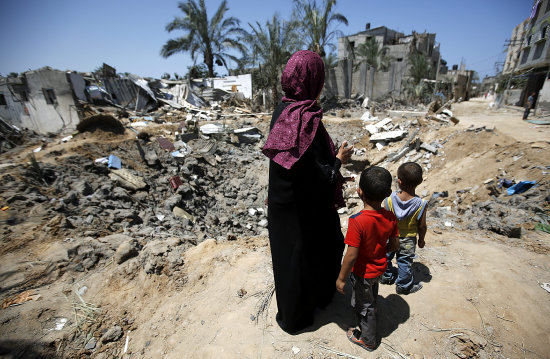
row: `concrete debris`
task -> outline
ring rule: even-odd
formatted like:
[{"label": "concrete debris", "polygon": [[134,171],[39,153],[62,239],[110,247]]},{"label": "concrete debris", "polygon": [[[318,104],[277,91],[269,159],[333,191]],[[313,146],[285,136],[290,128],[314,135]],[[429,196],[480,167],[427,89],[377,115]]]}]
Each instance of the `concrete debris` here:
[{"label": "concrete debris", "polygon": [[398,141],[406,137],[408,132],[404,130],[394,130],[396,131],[391,131],[380,133],[376,133],[371,136],[370,139],[371,142],[380,141]]}]

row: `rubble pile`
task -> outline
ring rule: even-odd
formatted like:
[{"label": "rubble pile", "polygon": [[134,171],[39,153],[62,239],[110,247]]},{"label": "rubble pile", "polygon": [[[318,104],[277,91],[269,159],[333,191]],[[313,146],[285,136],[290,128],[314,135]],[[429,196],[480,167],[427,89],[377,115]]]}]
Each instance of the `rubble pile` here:
[{"label": "rubble pile", "polygon": [[[50,219],[42,230],[53,235],[78,235],[83,237],[76,242],[86,248],[83,253],[79,248],[68,250],[81,256],[76,261],[86,269],[90,269],[103,257],[111,257],[117,248],[97,248],[88,246],[91,241],[87,238],[99,238],[112,233],[123,233],[137,240],[141,244],[129,246],[137,251],[142,247],[158,254],[162,250],[147,242],[152,239],[159,240],[177,237],[190,244],[195,244],[206,238],[229,239],[239,236],[253,236],[265,233],[267,224],[264,193],[257,178],[265,159],[254,145],[246,144],[236,146],[226,142],[198,139],[190,141],[186,146],[191,149],[191,153],[183,157],[174,157],[156,141],[148,142],[136,139],[123,141],[115,145],[88,142],[68,156],[56,159],[55,163],[43,162],[4,170],[2,185],[3,196],[15,214],[11,222],[25,221],[24,212],[39,203],[45,207]],[[121,165],[111,160],[111,169],[103,161],[93,160],[109,154],[111,159],[118,158]],[[159,266],[144,263],[147,272],[159,272]],[[10,227],[4,227],[4,236],[10,236]],[[249,168],[254,162],[254,170]]]}]

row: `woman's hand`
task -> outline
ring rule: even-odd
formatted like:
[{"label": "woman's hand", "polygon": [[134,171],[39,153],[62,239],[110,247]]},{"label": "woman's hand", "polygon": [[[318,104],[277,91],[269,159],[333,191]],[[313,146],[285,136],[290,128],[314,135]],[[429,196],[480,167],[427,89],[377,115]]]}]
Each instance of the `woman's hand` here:
[{"label": "woman's hand", "polygon": [[347,141],[344,141],[340,147],[336,156],[343,163],[341,164],[346,164],[350,159],[353,152],[354,147],[352,146],[347,147],[348,143]]}]

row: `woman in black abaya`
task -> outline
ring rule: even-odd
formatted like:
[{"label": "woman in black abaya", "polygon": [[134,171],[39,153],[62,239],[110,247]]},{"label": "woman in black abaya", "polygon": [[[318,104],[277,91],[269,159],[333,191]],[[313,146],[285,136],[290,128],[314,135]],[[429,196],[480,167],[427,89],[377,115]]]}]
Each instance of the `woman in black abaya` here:
[{"label": "woman in black abaya", "polygon": [[343,179],[339,171],[341,164],[347,162],[351,155],[352,147],[347,148],[345,142],[337,151],[321,120],[323,111],[316,102],[324,83],[324,64],[319,55],[310,51],[299,51],[290,58],[281,77],[281,83],[285,96],[273,114],[270,133],[262,152],[270,159],[268,199],[268,225],[278,309],[277,321],[283,330],[292,333],[312,325],[315,308],[324,308],[332,299],[335,289],[335,282],[339,272],[344,245],[337,208],[343,206],[342,189]]}]

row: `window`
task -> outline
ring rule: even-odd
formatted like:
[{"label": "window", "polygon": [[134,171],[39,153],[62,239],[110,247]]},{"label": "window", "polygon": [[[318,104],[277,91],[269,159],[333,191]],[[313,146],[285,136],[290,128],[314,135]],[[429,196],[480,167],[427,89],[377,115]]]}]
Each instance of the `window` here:
[{"label": "window", "polygon": [[403,60],[403,58],[397,58],[396,61],[398,62],[402,62]]},{"label": "window", "polygon": [[43,88],[42,90],[47,104],[57,104],[56,96],[54,91],[53,89],[49,89]]},{"label": "window", "polygon": [[523,52],[521,62],[521,64],[523,64],[527,62],[529,55],[529,49],[525,49]]},{"label": "window", "polygon": [[545,44],[544,42],[540,42],[535,46],[535,50],[533,55],[533,59],[539,59],[541,56],[543,52],[544,46],[545,48]]},{"label": "window", "polygon": [[[541,38],[543,38],[543,39],[547,37],[548,31],[548,26],[544,26],[541,31]],[[549,3],[550,5],[550,2]]]},{"label": "window", "polygon": [[20,102],[26,102],[28,101],[28,97],[27,92],[24,85],[20,84],[12,84],[11,87],[16,100]]},{"label": "window", "polygon": [[2,94],[0,94],[0,106],[7,106],[7,104],[5,96]]},{"label": "window", "polygon": [[527,39],[527,46],[530,46],[532,41],[533,36],[531,35],[529,35]]},{"label": "window", "polygon": [[547,4],[545,11],[545,13],[549,12],[550,10],[550,0]]}]

